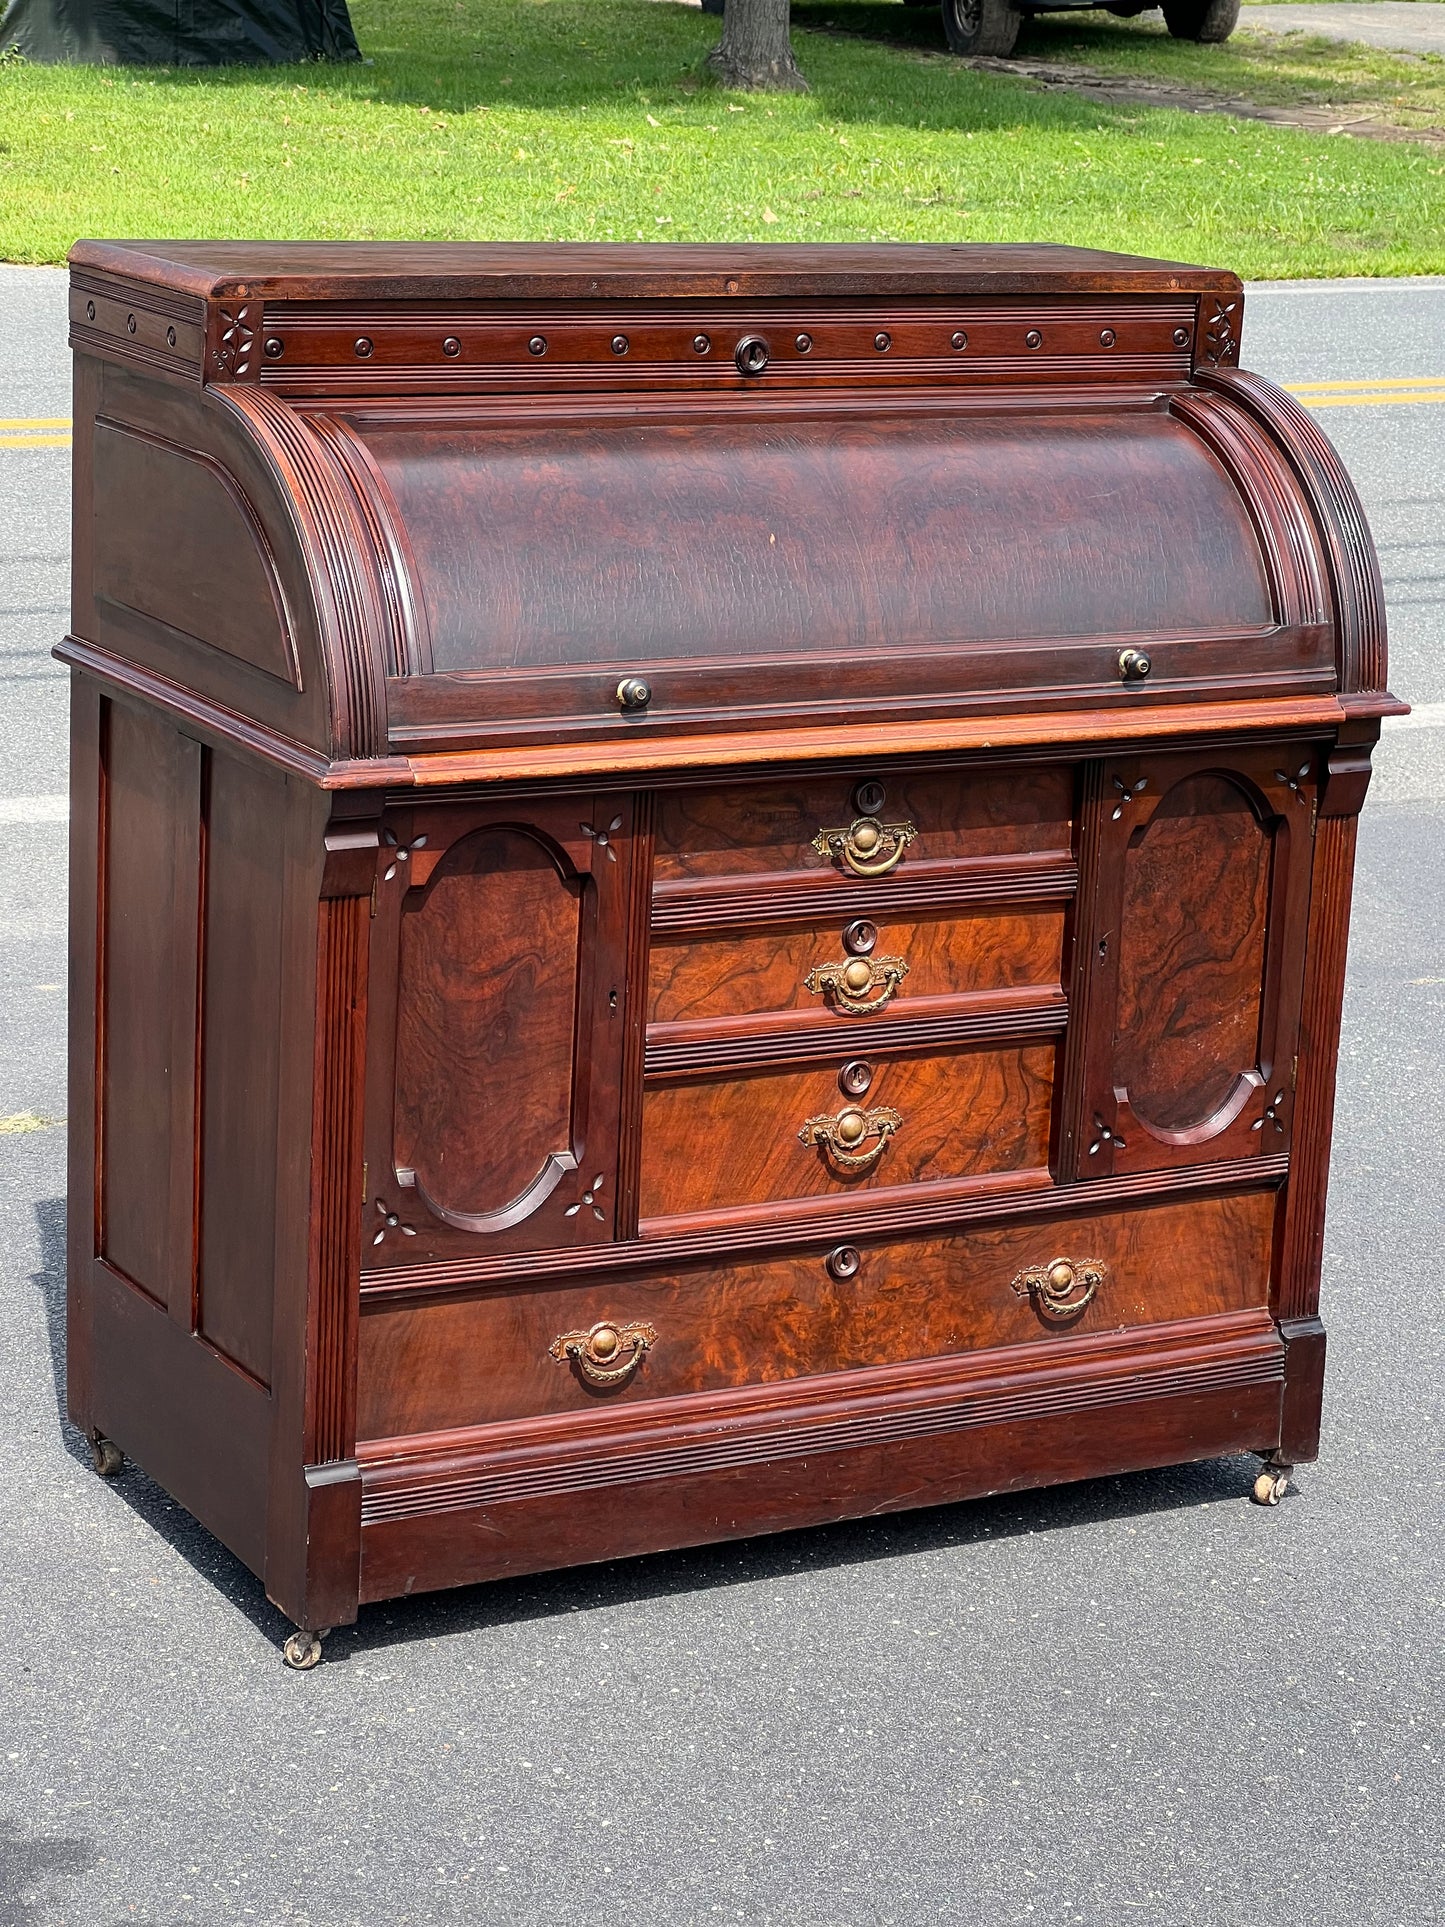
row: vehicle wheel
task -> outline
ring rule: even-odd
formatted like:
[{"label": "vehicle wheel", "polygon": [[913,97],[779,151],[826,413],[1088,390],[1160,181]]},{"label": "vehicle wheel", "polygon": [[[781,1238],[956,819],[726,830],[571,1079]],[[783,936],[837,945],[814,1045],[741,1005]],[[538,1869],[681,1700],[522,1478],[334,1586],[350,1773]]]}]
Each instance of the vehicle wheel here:
[{"label": "vehicle wheel", "polygon": [[1022,22],[1022,12],[1007,0],[942,0],[942,20],[950,49],[956,54],[966,56],[976,55],[1006,58],[1013,52]]},{"label": "vehicle wheel", "polygon": [[1218,43],[1227,40],[1238,22],[1241,0],[1165,0],[1162,10],[1169,33],[1174,38],[1203,43]]}]

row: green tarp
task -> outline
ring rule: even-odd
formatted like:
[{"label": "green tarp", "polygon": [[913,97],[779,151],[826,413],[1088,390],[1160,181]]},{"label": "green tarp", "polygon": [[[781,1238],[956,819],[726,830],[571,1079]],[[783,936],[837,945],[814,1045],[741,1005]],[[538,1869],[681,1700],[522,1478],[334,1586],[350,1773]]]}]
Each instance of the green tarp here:
[{"label": "green tarp", "polygon": [[312,59],[355,59],[360,57],[345,0],[0,0],[0,51],[16,48],[24,58],[40,63],[120,64],[178,67],[299,62]]}]

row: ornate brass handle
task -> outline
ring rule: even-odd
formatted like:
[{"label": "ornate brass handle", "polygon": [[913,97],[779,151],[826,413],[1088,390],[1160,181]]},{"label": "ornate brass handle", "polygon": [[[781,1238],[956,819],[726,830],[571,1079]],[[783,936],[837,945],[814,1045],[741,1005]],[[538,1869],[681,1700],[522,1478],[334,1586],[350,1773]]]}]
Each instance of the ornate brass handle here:
[{"label": "ornate brass handle", "polygon": [[549,1347],[550,1355],[560,1362],[573,1360],[586,1381],[599,1386],[613,1386],[623,1383],[634,1373],[643,1355],[656,1341],[656,1330],[650,1323],[636,1322],[621,1325],[602,1320],[586,1332],[576,1331],[559,1335]]},{"label": "ornate brass handle", "polygon": [[885,824],[873,816],[861,816],[846,828],[821,830],[811,845],[821,856],[830,857],[857,876],[874,877],[887,874],[897,866],[905,850],[919,833],[913,823]]},{"label": "ornate brass handle", "polygon": [[1060,1321],[1074,1318],[1088,1306],[1108,1277],[1107,1267],[1097,1259],[1069,1259],[1060,1257],[1045,1265],[1024,1268],[1012,1279],[1012,1290],[1022,1298],[1032,1297],[1038,1310],[1045,1316]]},{"label": "ornate brass handle", "polygon": [[[851,1170],[867,1169],[880,1157],[888,1140],[901,1127],[901,1114],[893,1108],[880,1106],[865,1111],[855,1106],[849,1106],[835,1116],[817,1116],[806,1121],[799,1132],[800,1142],[807,1146],[822,1145],[838,1165]],[[875,1135],[878,1141],[866,1150],[854,1149]]]},{"label": "ornate brass handle", "polygon": [[[860,957],[815,966],[804,980],[804,988],[815,994],[825,994],[839,1009],[852,1014],[868,1014],[882,1010],[891,1001],[909,967],[904,959],[892,956]],[[871,996],[867,994],[881,989],[881,995]]]}]

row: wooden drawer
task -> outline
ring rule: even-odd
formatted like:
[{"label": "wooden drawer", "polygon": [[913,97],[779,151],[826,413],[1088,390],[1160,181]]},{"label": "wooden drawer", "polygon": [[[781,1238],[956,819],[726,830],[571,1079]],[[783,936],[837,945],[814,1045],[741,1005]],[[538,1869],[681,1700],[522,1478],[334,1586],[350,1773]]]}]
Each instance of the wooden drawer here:
[{"label": "wooden drawer", "polygon": [[[852,1276],[833,1276],[824,1250],[750,1263],[668,1270],[411,1306],[385,1301],[361,1319],[359,1436],[381,1438],[693,1393],[1044,1340],[1067,1346],[1073,1336],[1238,1312],[1267,1303],[1275,1193],[1267,1190],[1088,1216],[1081,1213],[862,1248]],[[633,1371],[611,1385],[590,1383],[582,1361],[552,1355],[555,1343],[609,1321],[621,1332],[643,1325],[656,1334]],[[1052,1317],[1021,1278],[1060,1259],[1097,1262],[1104,1276],[1090,1302],[1072,1316]],[[614,1355],[625,1366],[633,1354],[625,1340]]]},{"label": "wooden drawer", "polygon": [[[801,928],[743,929],[723,937],[653,939],[647,1019],[654,1026],[785,1011],[824,1012],[852,1017],[861,1032],[886,1009],[898,1017],[920,999],[1060,983],[1063,907],[1043,906],[968,915],[905,915],[874,920],[863,950],[851,924],[823,923]],[[854,992],[840,978],[850,964],[872,964],[874,982]],[[886,961],[897,958],[906,968],[890,994]]]},{"label": "wooden drawer", "polygon": [[830,871],[840,866],[814,844],[820,833],[843,829],[867,815],[888,826],[908,824],[914,832],[894,875],[924,863],[1069,851],[1074,774],[1066,765],[1048,767],[926,772],[887,769],[802,778],[790,783],[731,784],[659,795],[655,834],[655,877],[659,881],[798,871]]},{"label": "wooden drawer", "polygon": [[[992,1049],[959,1049],[920,1056],[871,1056],[769,1073],[668,1082],[649,1087],[644,1096],[639,1211],[642,1221],[784,1201],[1040,1168],[1046,1165],[1055,1052],[1050,1044]],[[831,1144],[820,1121],[809,1144],[800,1137],[811,1121],[838,1120]],[[844,1119],[849,1112],[864,1118],[867,1134],[854,1140]],[[856,1065],[872,1073],[864,1088],[846,1081]]]}]

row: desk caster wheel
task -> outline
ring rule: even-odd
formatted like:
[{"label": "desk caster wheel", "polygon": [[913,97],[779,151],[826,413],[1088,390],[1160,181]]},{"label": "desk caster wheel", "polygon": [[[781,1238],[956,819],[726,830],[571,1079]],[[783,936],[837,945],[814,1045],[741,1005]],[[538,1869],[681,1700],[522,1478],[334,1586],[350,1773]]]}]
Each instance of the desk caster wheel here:
[{"label": "desk caster wheel", "polygon": [[292,1670],[305,1671],[313,1669],[320,1661],[322,1654],[322,1634],[297,1630],[285,1641],[282,1651],[283,1663]]},{"label": "desk caster wheel", "polygon": [[1279,1504],[1287,1489],[1292,1468],[1284,1466],[1267,1466],[1254,1483],[1252,1497],[1257,1504],[1274,1507]]},{"label": "desk caster wheel", "polygon": [[90,1444],[94,1468],[97,1474],[104,1478],[114,1478],[122,1471],[125,1463],[123,1453],[112,1441],[97,1433],[92,1436]]}]

